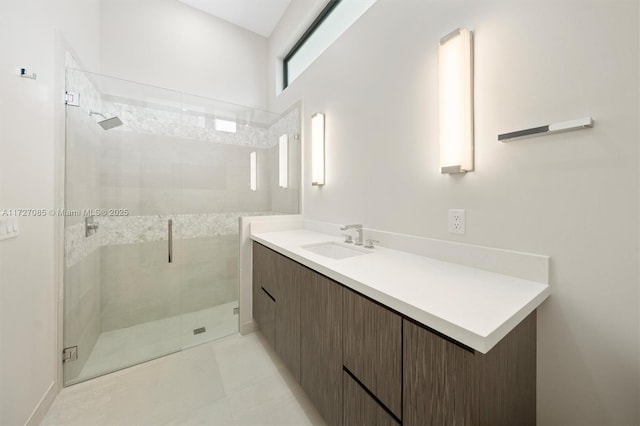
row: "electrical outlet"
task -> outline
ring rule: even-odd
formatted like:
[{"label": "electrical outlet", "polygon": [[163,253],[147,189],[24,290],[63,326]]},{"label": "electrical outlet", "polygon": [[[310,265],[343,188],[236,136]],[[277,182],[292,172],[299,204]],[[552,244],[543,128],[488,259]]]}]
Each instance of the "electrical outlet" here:
[{"label": "electrical outlet", "polygon": [[448,230],[450,233],[463,234],[465,233],[465,209],[449,209],[448,220]]}]

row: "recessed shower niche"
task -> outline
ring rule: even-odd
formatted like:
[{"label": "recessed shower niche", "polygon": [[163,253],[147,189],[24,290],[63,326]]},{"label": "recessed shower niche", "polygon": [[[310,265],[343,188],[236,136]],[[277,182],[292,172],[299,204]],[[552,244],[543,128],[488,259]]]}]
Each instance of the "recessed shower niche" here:
[{"label": "recessed shower niche", "polygon": [[[67,56],[66,89],[80,105],[66,105],[64,265],[64,345],[71,357],[64,365],[64,383],[69,385],[236,332],[238,327],[238,217],[298,213],[300,194],[300,110],[296,107],[281,115],[83,71]],[[288,184],[285,189],[279,185],[279,137],[288,134]],[[256,151],[257,189],[250,189],[250,155]]]}]

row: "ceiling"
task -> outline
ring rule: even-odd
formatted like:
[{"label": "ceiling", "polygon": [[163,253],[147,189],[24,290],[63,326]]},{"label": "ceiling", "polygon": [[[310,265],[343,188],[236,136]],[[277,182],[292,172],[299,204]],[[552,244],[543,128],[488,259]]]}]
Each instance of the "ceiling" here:
[{"label": "ceiling", "polygon": [[265,37],[269,37],[288,6],[291,0],[178,0],[183,3],[256,33]]}]

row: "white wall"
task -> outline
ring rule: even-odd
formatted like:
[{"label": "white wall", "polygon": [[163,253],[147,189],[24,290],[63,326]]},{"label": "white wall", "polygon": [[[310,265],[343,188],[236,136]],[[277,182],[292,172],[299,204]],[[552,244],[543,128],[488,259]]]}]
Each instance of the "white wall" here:
[{"label": "white wall", "polygon": [[[311,187],[309,149],[304,157],[303,214],[308,219],[341,223],[359,222],[370,228],[550,255],[552,297],[540,307],[538,318],[538,425],[628,425],[640,423],[639,272],[639,147],[639,14],[637,1],[470,1],[380,0],[277,98],[274,77],[269,80],[270,109],[278,112],[302,97],[304,107],[303,128],[310,129],[310,115],[321,110],[327,117],[326,167],[328,184],[321,188]],[[437,136],[437,52],[439,39],[459,26],[475,30],[476,171],[463,176],[439,175]],[[593,115],[597,125],[592,129],[507,143],[496,142],[498,133]],[[270,39],[270,65],[287,47],[288,37],[309,11],[291,7]],[[466,235],[447,234],[448,208],[466,208]]]},{"label": "white wall", "polygon": [[110,0],[101,2],[102,69],[104,74],[252,107],[266,109],[267,103],[267,79],[266,75],[267,43],[266,38],[190,7],[175,0]]},{"label": "white wall", "polygon": [[[63,38],[72,46],[87,67],[99,67],[98,0],[25,0],[18,2],[0,2],[0,38],[2,45],[0,56],[0,118],[0,209],[19,208],[50,209],[56,201],[54,171],[56,163],[55,112],[62,104],[63,75],[57,67],[63,63],[53,30],[59,29]],[[56,275],[54,240],[54,218],[20,217],[21,234],[18,238],[0,242],[0,425],[25,424],[29,419],[35,423],[58,388],[57,371],[59,359],[58,346],[58,286]],[[36,81],[17,77],[18,67],[25,67],[39,75]],[[34,413],[42,398],[45,402],[40,410]]]}]

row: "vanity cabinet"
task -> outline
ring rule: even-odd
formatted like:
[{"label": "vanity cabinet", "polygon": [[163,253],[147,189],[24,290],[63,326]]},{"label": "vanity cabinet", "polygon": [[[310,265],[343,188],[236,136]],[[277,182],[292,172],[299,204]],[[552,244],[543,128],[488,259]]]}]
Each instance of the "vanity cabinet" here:
[{"label": "vanity cabinet", "polygon": [[370,300],[347,288],[343,288],[343,328],[344,332],[343,345],[343,366],[390,411],[395,415],[397,419],[402,419],[402,317],[379,304]]},{"label": "vanity cabinet", "polygon": [[451,425],[498,426],[534,426],[536,422],[536,315],[534,311],[487,353],[482,354],[384,306],[258,243],[253,243],[253,315],[259,329],[297,379],[308,396],[329,425],[375,425],[438,426]]},{"label": "vanity cabinet", "polygon": [[301,385],[327,423],[332,426],[342,424],[343,395],[342,390],[342,288],[339,284],[313,271],[312,279],[303,286],[301,293],[300,339],[301,347]]}]

